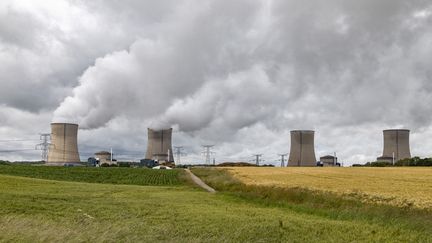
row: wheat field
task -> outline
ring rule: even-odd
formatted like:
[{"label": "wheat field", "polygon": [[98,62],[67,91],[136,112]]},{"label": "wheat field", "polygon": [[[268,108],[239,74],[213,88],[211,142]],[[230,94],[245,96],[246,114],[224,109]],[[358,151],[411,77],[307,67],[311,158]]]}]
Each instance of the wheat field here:
[{"label": "wheat field", "polygon": [[298,187],[313,190],[333,192],[344,196],[353,197],[369,202],[389,204],[403,207],[407,206],[411,207],[432,209],[432,168],[427,168],[423,167],[419,168],[408,167],[378,168],[367,167],[333,168],[272,168],[266,167],[260,168],[252,167],[248,168],[242,167],[236,168],[227,168],[228,172],[237,179],[246,184],[251,185],[259,185],[283,187]]}]

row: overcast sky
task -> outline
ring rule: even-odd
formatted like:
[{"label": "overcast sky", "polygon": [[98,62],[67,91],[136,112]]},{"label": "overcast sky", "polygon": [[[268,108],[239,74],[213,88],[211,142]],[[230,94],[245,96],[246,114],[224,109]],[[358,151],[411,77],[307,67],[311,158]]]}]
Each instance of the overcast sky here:
[{"label": "overcast sky", "polygon": [[38,160],[41,152],[33,150],[39,139],[39,133],[50,132],[50,122],[75,122],[80,124],[79,143],[82,160],[99,150],[108,150],[112,147],[119,159],[141,159],[146,149],[147,128],[174,127],[173,143],[185,147],[190,162],[200,162],[201,144],[215,144],[216,161],[251,160],[254,153],[262,153],[267,163],[276,162],[277,154],[289,152],[291,129],[312,129],[316,131],[315,140],[317,157],[336,152],[345,164],[370,162],[382,154],[382,130],[389,128],[407,128],[411,130],[411,153],[423,157],[432,155],[432,3],[427,0],[329,0],[325,1],[267,0],[146,1],[142,0],[1,0],[0,6],[0,158],[12,160]]}]

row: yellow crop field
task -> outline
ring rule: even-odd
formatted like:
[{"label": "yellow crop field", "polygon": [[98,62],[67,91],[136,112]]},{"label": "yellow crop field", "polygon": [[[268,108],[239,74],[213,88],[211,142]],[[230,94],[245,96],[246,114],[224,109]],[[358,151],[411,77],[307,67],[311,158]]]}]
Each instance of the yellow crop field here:
[{"label": "yellow crop field", "polygon": [[432,209],[432,168],[420,167],[416,168],[410,167],[377,168],[375,167],[325,168],[277,168],[265,167],[261,168],[251,167],[239,167],[235,168],[227,168],[228,172],[237,179],[246,184],[274,186],[279,187],[297,187],[315,190],[332,192],[345,196],[355,197],[365,201],[395,205],[400,206],[411,206],[419,208],[427,208]]}]

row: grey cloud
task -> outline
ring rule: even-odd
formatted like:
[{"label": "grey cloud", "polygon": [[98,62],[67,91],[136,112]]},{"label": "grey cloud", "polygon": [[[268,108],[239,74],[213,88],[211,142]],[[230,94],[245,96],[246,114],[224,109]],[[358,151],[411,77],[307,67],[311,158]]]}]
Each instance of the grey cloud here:
[{"label": "grey cloud", "polygon": [[[431,125],[429,117],[432,112],[430,90],[432,50],[431,13],[432,5],[426,1],[385,0],[381,1],[207,1],[110,1],[68,1],[81,14],[68,32],[61,28],[53,30],[38,26],[19,39],[28,40],[20,43],[9,37],[7,43],[24,46],[37,36],[44,36],[60,47],[58,52],[52,52],[52,46],[37,45],[18,52],[23,53],[20,59],[3,42],[3,50],[9,57],[0,60],[3,65],[1,87],[10,90],[1,94],[0,103],[17,108],[35,111],[43,109],[51,110],[57,105],[53,120],[79,122],[81,127],[94,129],[83,132],[83,144],[101,143],[89,134],[113,133],[104,146],[110,143],[125,149],[138,150],[145,139],[145,127],[175,126],[177,142],[187,144],[196,154],[201,143],[217,143],[220,156],[244,158],[254,151],[276,154],[289,149],[289,129],[317,129],[317,153],[329,153],[337,149],[343,158],[353,162],[370,160],[379,155],[381,130],[390,127],[407,127],[418,133],[427,134]],[[39,82],[23,81],[21,91],[11,85],[17,80],[34,80]],[[37,72],[27,67],[35,63],[44,72]],[[6,36],[19,36],[12,31],[2,31]],[[421,154],[427,154],[425,146],[415,151]],[[30,92],[45,90],[46,96]],[[121,124],[135,129],[129,132]],[[11,19],[18,26],[23,22]],[[139,138],[131,138],[139,132]]]},{"label": "grey cloud", "polygon": [[[55,108],[72,90],[78,83],[78,79],[88,66],[92,65],[96,58],[119,49],[123,49],[136,39],[136,34],[123,32],[119,25],[107,23],[104,15],[93,14],[89,10],[70,5],[71,9],[58,9],[59,12],[64,11],[64,15],[59,16],[56,9],[47,8],[48,2],[40,3],[35,2],[26,8],[22,8],[23,2],[5,1],[0,12],[0,80],[0,104],[37,113],[42,110]],[[65,8],[69,6],[63,1],[56,2]]]},{"label": "grey cloud", "polygon": [[9,45],[15,46],[28,49],[35,48],[34,43],[40,38],[40,34],[37,30],[42,27],[40,21],[36,18],[30,14],[26,13],[22,13],[10,7],[6,9],[6,13],[0,15],[0,41]]}]

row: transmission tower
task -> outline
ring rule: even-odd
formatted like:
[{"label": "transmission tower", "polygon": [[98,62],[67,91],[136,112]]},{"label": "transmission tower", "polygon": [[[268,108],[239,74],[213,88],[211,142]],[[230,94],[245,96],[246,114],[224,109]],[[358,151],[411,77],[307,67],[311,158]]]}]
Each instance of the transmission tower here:
[{"label": "transmission tower", "polygon": [[261,158],[263,154],[254,154],[253,156],[255,157],[255,161],[257,166],[258,166],[261,164],[259,163],[263,161]]},{"label": "transmission tower", "polygon": [[41,160],[46,162],[48,158],[48,152],[51,145],[50,140],[51,135],[47,133],[45,134],[40,134],[40,140],[42,141],[41,143],[36,145],[35,149],[38,150],[42,150],[41,157],[43,159]]},{"label": "transmission tower", "polygon": [[205,160],[206,165],[210,165],[211,161],[211,154],[215,154],[214,153],[212,150],[211,152],[211,148],[215,146],[213,145],[203,145],[201,146],[205,149],[204,150],[202,153],[204,154]]},{"label": "transmission tower", "polygon": [[176,164],[181,164],[181,157],[186,155],[187,154],[183,152],[183,146],[174,146],[174,154],[176,158]]},{"label": "transmission tower", "polygon": [[280,158],[281,163],[281,167],[285,167],[285,161],[288,161],[284,158],[289,155],[287,154],[279,154],[280,157],[281,155],[281,160]]}]

